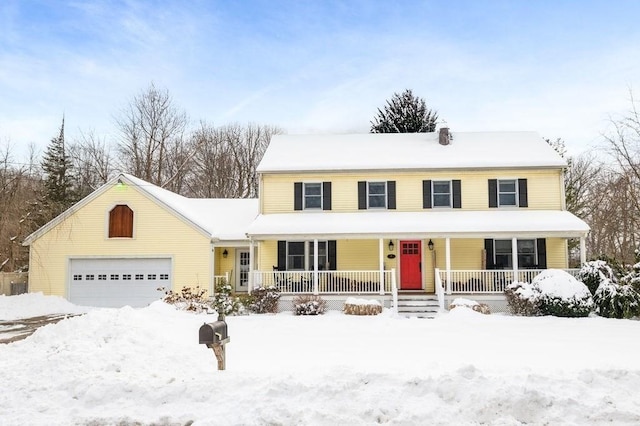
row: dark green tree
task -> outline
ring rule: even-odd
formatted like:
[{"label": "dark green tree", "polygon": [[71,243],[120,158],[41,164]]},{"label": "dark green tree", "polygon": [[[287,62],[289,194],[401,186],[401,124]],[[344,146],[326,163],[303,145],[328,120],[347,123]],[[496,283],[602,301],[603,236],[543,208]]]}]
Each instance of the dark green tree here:
[{"label": "dark green tree", "polygon": [[73,203],[77,201],[76,193],[74,189],[73,168],[71,160],[65,148],[64,127],[64,117],[63,117],[59,135],[51,139],[43,158],[41,165],[44,172],[44,193],[42,197],[42,201],[43,215],[45,220],[51,219],[70,207]]},{"label": "dark green tree", "polygon": [[418,133],[431,132],[435,131],[438,116],[436,111],[427,108],[425,99],[414,96],[410,89],[406,89],[403,93],[394,93],[392,97],[387,102],[383,109],[378,108],[377,114],[371,122],[370,133]]}]

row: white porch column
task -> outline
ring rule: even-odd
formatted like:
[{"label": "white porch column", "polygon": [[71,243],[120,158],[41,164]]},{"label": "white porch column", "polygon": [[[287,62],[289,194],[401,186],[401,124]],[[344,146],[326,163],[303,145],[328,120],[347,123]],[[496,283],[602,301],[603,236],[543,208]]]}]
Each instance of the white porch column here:
[{"label": "white porch column", "polygon": [[380,288],[379,293],[384,296],[384,239],[380,237],[379,242],[379,276]]},{"label": "white porch column", "polygon": [[517,242],[517,238],[513,236],[512,241],[512,255],[513,277],[513,281],[519,281],[518,276],[518,257]]},{"label": "white porch column", "polygon": [[210,260],[210,270],[209,291],[209,295],[210,297],[214,295],[215,287],[215,247],[213,243],[211,243]]},{"label": "white porch column", "polygon": [[580,237],[580,261],[581,267],[585,262],[586,264],[586,241],[585,237]]},{"label": "white porch column", "polygon": [[317,295],[319,294],[318,281],[318,240],[314,238],[313,243],[314,256],[313,261],[314,265],[313,276],[313,294]]},{"label": "white porch column", "polygon": [[254,277],[254,242],[251,238],[249,248],[249,265],[248,286],[248,290],[249,294],[253,289]]},{"label": "white porch column", "polygon": [[445,256],[446,262],[445,264],[446,268],[446,272],[447,282],[446,284],[447,294],[451,294],[451,256],[450,243],[450,239],[448,236],[445,240]]}]

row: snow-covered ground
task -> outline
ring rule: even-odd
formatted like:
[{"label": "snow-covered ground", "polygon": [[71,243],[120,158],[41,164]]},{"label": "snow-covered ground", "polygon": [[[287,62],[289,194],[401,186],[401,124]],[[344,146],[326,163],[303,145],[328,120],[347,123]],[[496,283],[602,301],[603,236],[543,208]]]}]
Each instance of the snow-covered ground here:
[{"label": "snow-covered ground", "polygon": [[[529,424],[640,424],[640,338],[640,321],[603,319],[598,317],[575,319],[544,317],[531,318],[478,314],[462,306],[433,320],[397,318],[386,310],[379,316],[356,317],[334,312],[315,317],[296,317],[289,313],[227,317],[231,341],[227,347],[227,371],[217,371],[213,351],[198,343],[198,328],[205,322],[215,321],[216,316],[184,313],[158,301],[145,309],[92,309],[86,314],[43,327],[25,340],[0,346],[0,425],[136,424],[179,425],[295,424],[348,425],[385,423],[407,425],[446,424],[487,424],[506,425]],[[34,294],[0,298],[0,318],[83,310],[55,297]]]}]

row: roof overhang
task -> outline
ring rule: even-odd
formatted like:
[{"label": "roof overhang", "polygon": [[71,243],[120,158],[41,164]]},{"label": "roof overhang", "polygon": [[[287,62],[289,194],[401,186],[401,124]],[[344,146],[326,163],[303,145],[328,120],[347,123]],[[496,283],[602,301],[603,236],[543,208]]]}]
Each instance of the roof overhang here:
[{"label": "roof overhang", "polygon": [[330,212],[309,213],[305,212],[259,215],[249,228],[247,234],[253,240],[290,239],[333,239],[348,238],[357,239],[380,238],[483,238],[541,238],[545,237],[576,238],[585,237],[589,231],[589,225],[568,211],[559,211],[515,209],[513,210],[463,211],[450,210],[417,212],[373,211],[346,213]]}]

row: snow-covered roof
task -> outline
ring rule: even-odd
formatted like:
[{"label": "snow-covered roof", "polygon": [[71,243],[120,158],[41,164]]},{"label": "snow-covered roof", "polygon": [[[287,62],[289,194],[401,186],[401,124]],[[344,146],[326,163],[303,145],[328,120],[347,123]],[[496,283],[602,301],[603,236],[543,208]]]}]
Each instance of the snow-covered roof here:
[{"label": "snow-covered roof", "polygon": [[121,174],[129,181],[191,222],[209,233],[214,240],[246,240],[246,228],[257,217],[259,204],[257,199],[230,199],[216,198],[212,199],[196,198],[188,198],[157,186],[129,174]]},{"label": "snow-covered roof", "polygon": [[535,132],[454,132],[449,145],[441,145],[438,141],[438,133],[374,134],[370,133],[358,134],[274,135],[266,152],[257,170],[262,173],[266,172],[376,170],[488,168],[549,167],[557,168],[566,167],[567,163],[558,153]]},{"label": "snow-covered roof", "polygon": [[36,231],[26,238],[22,245],[28,245],[110,188],[120,181],[124,184],[134,186],[190,224],[199,229],[202,233],[211,237],[213,241],[247,241],[246,230],[249,225],[256,217],[258,213],[259,204],[257,199],[216,199],[188,198],[167,190],[129,174],[122,173],[117,176]]},{"label": "snow-covered roof", "polygon": [[589,232],[589,225],[568,211],[530,210],[459,211],[399,212],[394,211],[339,213],[335,212],[305,213],[288,213],[260,215],[248,228],[248,235],[255,239],[286,238],[335,238],[339,237],[354,238],[414,238],[419,237],[442,238],[446,237],[469,238],[554,237],[583,237]]}]

